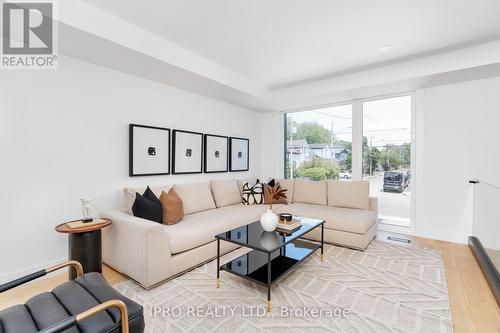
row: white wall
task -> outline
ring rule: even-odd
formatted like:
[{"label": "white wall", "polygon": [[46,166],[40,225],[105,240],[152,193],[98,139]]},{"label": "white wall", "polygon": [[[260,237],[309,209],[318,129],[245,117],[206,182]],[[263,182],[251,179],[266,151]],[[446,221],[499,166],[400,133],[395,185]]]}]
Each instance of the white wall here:
[{"label": "white wall", "polygon": [[500,184],[500,156],[499,152],[500,132],[500,77],[489,79],[470,81],[457,84],[428,88],[419,92],[417,102],[417,112],[424,112],[419,123],[417,123],[417,135],[421,136],[422,147],[417,147],[417,163],[421,169],[418,175],[420,187],[418,187],[416,233],[422,236],[465,243],[468,236],[472,234],[473,186],[467,183],[469,179],[479,179],[498,185]]},{"label": "white wall", "polygon": [[283,124],[283,120],[280,116],[280,112],[270,112],[261,114],[261,174],[270,177],[283,177],[282,163],[284,156],[282,148],[284,139]]},{"label": "white wall", "polygon": [[[79,198],[84,197],[92,198],[94,216],[104,210],[122,206],[121,189],[126,186],[135,186],[204,181],[215,178],[243,178],[260,174],[261,122],[262,114],[129,75],[66,57],[61,57],[58,71],[3,71],[0,75],[0,181],[2,188],[0,195],[1,214],[0,223],[0,282],[61,260],[67,256],[67,237],[54,231],[55,225],[81,216]],[[134,123],[250,138],[250,172],[201,175],[177,175],[128,178],[128,127],[128,123]]]}]

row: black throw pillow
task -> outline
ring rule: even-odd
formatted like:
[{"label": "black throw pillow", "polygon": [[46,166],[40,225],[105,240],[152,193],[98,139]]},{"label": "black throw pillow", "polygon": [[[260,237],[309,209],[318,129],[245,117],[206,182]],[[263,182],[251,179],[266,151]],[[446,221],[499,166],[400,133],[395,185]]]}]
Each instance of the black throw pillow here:
[{"label": "black throw pillow", "polygon": [[[132,211],[134,216],[145,219],[160,223],[162,223],[163,216],[163,212],[161,202],[157,203],[153,201],[146,198],[145,195],[141,195],[138,193],[136,193],[136,198],[132,207]],[[156,197],[155,198],[159,201]]]},{"label": "black throw pillow", "polygon": [[149,185],[145,191],[142,196],[151,201],[160,205],[161,205],[161,201],[159,199],[150,188]]},{"label": "black throw pillow", "polygon": [[275,180],[276,179],[273,179],[266,184],[268,185],[273,188],[274,188],[276,183]]}]

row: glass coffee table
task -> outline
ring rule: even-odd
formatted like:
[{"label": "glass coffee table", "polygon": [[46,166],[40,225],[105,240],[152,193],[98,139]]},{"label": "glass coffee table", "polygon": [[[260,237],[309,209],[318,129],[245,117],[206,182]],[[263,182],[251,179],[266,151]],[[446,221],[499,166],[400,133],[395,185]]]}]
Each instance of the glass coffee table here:
[{"label": "glass coffee table", "polygon": [[[271,286],[278,281],[289,271],[308,257],[317,250],[321,248],[321,260],[323,259],[324,231],[324,220],[299,217],[294,217],[295,220],[300,220],[302,225],[296,230],[292,232],[282,232],[278,229],[273,232],[265,232],[258,221],[217,235],[217,288],[220,288],[220,270],[223,270],[267,287],[268,295],[267,309],[271,312]],[[220,261],[220,240],[240,245],[253,250],[221,266]],[[302,239],[303,235],[319,227],[321,228],[321,241],[318,242]]]}]

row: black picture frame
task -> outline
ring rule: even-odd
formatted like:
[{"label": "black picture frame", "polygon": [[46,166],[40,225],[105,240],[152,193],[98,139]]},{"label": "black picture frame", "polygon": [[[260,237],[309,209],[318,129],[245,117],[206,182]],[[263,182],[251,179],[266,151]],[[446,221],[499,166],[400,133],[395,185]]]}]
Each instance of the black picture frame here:
[{"label": "black picture frame", "polygon": [[[230,137],[229,142],[230,142],[229,147],[229,166],[230,172],[240,172],[249,171],[250,156],[250,152],[249,139],[247,138],[234,137]],[[234,145],[235,141],[246,141],[247,144],[246,165],[244,168],[237,168],[233,163],[233,155],[235,152]]]},{"label": "black picture frame", "polygon": [[[170,150],[171,132],[169,128],[165,128],[161,127],[151,126],[136,124],[129,124],[129,177],[147,176],[164,175],[169,175],[171,170],[170,167]],[[166,147],[168,151],[167,156],[167,161],[166,172],[154,172],[140,173],[136,173],[134,169],[134,129],[137,128],[156,130],[166,131],[168,136],[168,142]]]},{"label": "black picture frame", "polygon": [[[203,133],[189,131],[173,129],[172,134],[172,174],[198,174],[203,172],[203,154],[204,156],[203,147]],[[200,136],[200,150],[199,167],[200,165],[199,171],[176,171],[176,151],[178,150],[177,143],[178,143],[177,134],[179,133],[189,134],[193,135]]]},{"label": "black picture frame", "polygon": [[[221,173],[228,172],[229,168],[229,160],[230,156],[229,149],[229,137],[227,136],[218,135],[210,134],[204,134],[204,144],[203,142],[204,148],[204,159],[203,157],[204,165],[204,173]],[[210,137],[221,138],[226,139],[226,160],[225,167],[224,169],[216,170],[208,170],[208,160],[209,156],[208,151],[208,142]]]}]

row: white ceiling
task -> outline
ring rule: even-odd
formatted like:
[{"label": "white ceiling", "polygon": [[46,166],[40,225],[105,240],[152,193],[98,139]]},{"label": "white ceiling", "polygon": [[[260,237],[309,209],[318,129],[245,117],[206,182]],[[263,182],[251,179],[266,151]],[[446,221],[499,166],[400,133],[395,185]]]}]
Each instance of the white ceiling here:
[{"label": "white ceiling", "polygon": [[[354,71],[371,66],[495,39],[500,36],[500,1],[496,0],[327,0],[216,0],[85,0],[91,4],[174,43],[181,47],[235,71],[268,87],[280,87],[348,71]],[[384,53],[378,50],[384,46],[391,46],[390,50]]]}]

